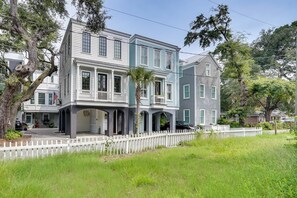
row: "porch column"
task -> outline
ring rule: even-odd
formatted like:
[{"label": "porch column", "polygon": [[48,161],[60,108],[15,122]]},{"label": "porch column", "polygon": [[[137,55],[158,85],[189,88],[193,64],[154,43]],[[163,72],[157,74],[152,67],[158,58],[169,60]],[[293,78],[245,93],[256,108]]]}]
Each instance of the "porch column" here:
[{"label": "porch column", "polygon": [[65,115],[64,113],[65,117],[65,121],[64,125],[65,129],[65,135],[70,135],[70,116],[68,112],[70,110],[66,109],[65,110]]},{"label": "porch column", "polygon": [[175,113],[171,114],[170,115],[170,129],[171,131],[175,131],[176,127],[176,122],[175,124],[176,117]]},{"label": "porch column", "polygon": [[75,100],[78,100],[79,99],[79,95],[80,91],[78,90],[80,90],[80,86],[79,81],[80,83],[80,77],[79,73],[80,67],[81,66],[77,65],[77,69],[76,80],[76,96]]},{"label": "porch column", "polygon": [[71,123],[70,130],[70,138],[76,138],[77,130],[77,111],[76,107],[72,106],[71,108],[70,115],[70,125]]},{"label": "porch column", "polygon": [[129,110],[130,109],[126,108],[124,109],[123,110],[122,128],[122,135],[130,134],[129,133],[128,123],[129,121]]},{"label": "porch column", "polygon": [[108,110],[108,114],[107,117],[108,115],[107,127],[107,131],[105,135],[109,136],[113,136],[113,127],[114,125],[113,114],[115,110]]},{"label": "porch column", "polygon": [[65,110],[62,110],[61,113],[62,117],[61,118],[61,130],[64,134],[65,132]]},{"label": "porch column", "polygon": [[111,70],[111,84],[110,82],[111,88],[110,92],[111,94],[111,100],[113,103],[114,95],[114,70]]},{"label": "porch column", "polygon": [[59,128],[58,129],[60,133],[62,130],[62,113],[60,109],[59,111]]},{"label": "porch column", "polygon": [[96,113],[96,109],[92,109],[91,111],[90,109],[90,132],[93,133],[98,133],[98,131],[96,125],[96,116],[97,118]]},{"label": "porch column", "polygon": [[94,67],[94,91],[93,89],[94,95],[94,100],[98,99],[97,98],[97,87],[98,83],[97,82],[97,78],[96,67]]}]

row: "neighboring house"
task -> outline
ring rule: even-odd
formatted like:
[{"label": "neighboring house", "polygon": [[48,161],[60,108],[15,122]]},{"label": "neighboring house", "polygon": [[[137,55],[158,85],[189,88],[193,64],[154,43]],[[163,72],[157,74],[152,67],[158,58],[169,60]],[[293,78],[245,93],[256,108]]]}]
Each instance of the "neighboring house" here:
[{"label": "neighboring house", "polygon": [[[181,49],[174,45],[159,41],[135,34],[130,40],[130,68],[143,67],[148,70],[152,70],[155,76],[155,82],[147,86],[143,86],[141,90],[141,99],[140,110],[141,114],[140,121],[140,131],[143,132],[156,131],[160,130],[160,120],[161,116],[165,116],[170,123],[170,129],[175,129],[176,112],[179,107],[179,84],[178,69],[179,51]],[[130,91],[129,104],[130,108],[129,131],[132,132],[135,125],[136,102],[135,95],[135,84],[130,80],[129,93]]]},{"label": "neighboring house", "polygon": [[61,106],[59,110],[60,118],[59,130],[69,134],[71,138],[75,138],[77,132],[89,132],[109,135],[118,134],[126,134],[128,131],[128,82],[127,72],[129,68],[129,41],[130,35],[115,30],[107,29],[96,34],[90,32],[85,28],[85,24],[71,19],[66,30],[60,49],[61,55],[59,74]]},{"label": "neighboring house", "polygon": [[178,120],[183,121],[188,124],[195,126],[200,125],[206,126],[211,125],[216,125],[218,119],[220,115],[220,68],[218,64],[212,56],[208,54],[203,55],[198,55],[187,59],[183,62],[181,62],[180,71],[180,108],[178,112]]},{"label": "neighboring house", "polygon": [[[58,105],[59,81],[58,73],[56,72],[49,77],[46,77],[40,85],[39,85],[31,99],[31,100],[27,101],[22,104],[23,118],[22,120],[28,124],[29,128],[33,127],[35,128],[39,128],[58,127],[59,122]],[[37,69],[32,76],[32,80],[36,80],[43,72]]]}]

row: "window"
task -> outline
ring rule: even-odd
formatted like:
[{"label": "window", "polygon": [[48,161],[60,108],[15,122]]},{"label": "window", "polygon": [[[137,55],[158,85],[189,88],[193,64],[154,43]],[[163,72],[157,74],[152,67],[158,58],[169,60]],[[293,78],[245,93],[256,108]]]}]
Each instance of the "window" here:
[{"label": "window", "polygon": [[183,88],[183,99],[189,99],[190,97],[190,85],[188,84],[186,85],[184,85]]},{"label": "window", "polygon": [[212,99],[216,99],[216,86],[212,86],[211,89],[211,97]]},{"label": "window", "polygon": [[168,100],[172,100],[172,84],[167,84],[167,98]]},{"label": "window", "polygon": [[161,95],[161,82],[159,81],[155,81],[155,95]]},{"label": "window", "polygon": [[188,109],[184,109],[183,112],[183,119],[186,124],[189,124],[190,122],[190,110]]},{"label": "window", "polygon": [[26,113],[26,123],[31,124],[32,122],[32,114],[30,113]]},{"label": "window", "polygon": [[107,89],[107,75],[105,74],[98,73],[98,91],[105,91],[106,93]]},{"label": "window", "polygon": [[67,51],[66,53],[67,47],[67,43],[65,43],[64,48],[64,62],[66,62],[67,57],[66,55]]},{"label": "window", "polygon": [[54,76],[51,76],[51,83],[54,83]]},{"label": "window", "polygon": [[156,49],[154,51],[154,66],[156,67],[160,67],[160,50]]},{"label": "window", "polygon": [[146,98],[147,98],[147,86],[145,84],[141,84],[141,97]]},{"label": "window", "polygon": [[211,76],[211,65],[208,63],[206,63],[206,71],[205,72],[206,76]]},{"label": "window", "polygon": [[67,79],[65,77],[64,82],[64,96],[66,96],[67,83]]},{"label": "window", "polygon": [[67,96],[69,94],[70,90],[70,75],[68,73],[67,78]]},{"label": "window", "polygon": [[117,93],[121,93],[121,76],[114,76],[114,92]]},{"label": "window", "polygon": [[141,48],[141,64],[144,65],[148,65],[148,48],[143,46]]},{"label": "window", "polygon": [[54,104],[53,103],[53,94],[51,93],[49,93],[49,97],[48,100],[49,98],[48,103],[50,105]]},{"label": "window", "polygon": [[183,71],[182,66],[179,66],[179,77],[182,78],[183,76]]},{"label": "window", "polygon": [[82,37],[82,52],[89,53],[91,52],[91,34],[86,32],[83,32]]},{"label": "window", "polygon": [[172,52],[166,52],[166,69],[172,69]]},{"label": "window", "polygon": [[205,124],[205,110],[204,109],[200,109],[200,124],[203,125]]},{"label": "window", "polygon": [[217,111],[216,110],[212,110],[211,113],[211,124],[212,124],[216,125],[217,123],[216,124],[217,119],[216,121],[217,115]]},{"label": "window", "polygon": [[38,104],[45,104],[45,93],[38,93]]},{"label": "window", "polygon": [[71,44],[70,41],[71,43],[70,36],[70,35],[68,35],[68,55],[70,55],[71,45]]},{"label": "window", "polygon": [[103,36],[100,36],[99,39],[99,55],[102,56],[107,56],[107,38]]},{"label": "window", "polygon": [[200,84],[199,88],[200,88],[199,92],[200,98],[205,98],[205,85],[204,84]]},{"label": "window", "polygon": [[30,100],[30,104],[35,104],[35,95],[34,93]]},{"label": "window", "polygon": [[121,59],[121,41],[119,40],[115,40],[114,43],[114,58],[117,59]]},{"label": "window", "polygon": [[82,71],[82,90],[90,90],[90,72],[88,72]]},{"label": "window", "polygon": [[50,118],[49,115],[50,114],[43,114],[43,121],[46,122],[50,121],[50,119],[48,118]]}]

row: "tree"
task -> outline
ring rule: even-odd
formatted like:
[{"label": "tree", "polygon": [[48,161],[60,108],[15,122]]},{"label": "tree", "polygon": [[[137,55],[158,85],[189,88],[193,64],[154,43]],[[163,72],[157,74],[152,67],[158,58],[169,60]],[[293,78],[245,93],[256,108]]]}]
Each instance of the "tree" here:
[{"label": "tree", "polygon": [[251,95],[252,95],[255,102],[264,109],[265,113],[265,118],[268,123],[271,119],[271,114],[273,110],[277,109],[282,106],[287,106],[292,102],[294,101],[295,97],[295,87],[294,82],[291,82],[287,80],[280,79],[264,78],[262,77],[257,80],[254,80],[250,87]]},{"label": "tree", "polygon": [[136,112],[136,121],[135,132],[138,133],[139,133],[140,112],[141,93],[141,86],[146,86],[153,82],[154,82],[154,75],[152,71],[148,71],[146,70],[142,67],[136,67],[138,68],[130,69],[127,74],[131,79],[134,83],[136,88],[135,91],[136,105],[137,103]]},{"label": "tree", "polygon": [[253,47],[252,54],[255,60],[256,64],[260,65],[263,72],[266,76],[274,77],[285,78],[289,80],[294,80],[294,75],[296,71],[295,60],[295,47],[296,49],[295,42],[297,25],[297,21],[296,21],[289,25],[285,25],[275,29],[262,30],[258,39],[253,42],[252,47]]},{"label": "tree", "polygon": [[[228,6],[224,5],[218,5],[218,8],[214,9],[216,14],[207,18],[202,14],[196,17],[195,21],[191,23],[191,29],[185,38],[184,44],[189,45],[193,43],[198,40],[200,46],[204,48],[209,47],[211,43],[218,43],[215,53],[219,55],[219,59],[224,63],[224,69],[223,74],[228,78],[232,79],[236,79],[239,85],[240,91],[240,99],[238,108],[239,108],[241,112],[245,110],[247,106],[248,102],[248,96],[247,81],[250,75],[251,69],[251,65],[253,65],[253,61],[251,57],[250,47],[242,42],[242,37],[237,38],[232,35],[230,27],[231,18],[229,17]],[[245,113],[242,113],[239,119],[240,125],[244,125],[244,117]]]},{"label": "tree", "polygon": [[[53,72],[57,71],[57,67],[55,64],[55,60],[58,55],[58,51],[53,45],[59,40],[58,30],[62,27],[58,19],[65,19],[68,15],[66,8],[66,0],[45,0],[41,1],[27,0],[18,1],[16,0],[1,0],[0,3],[0,50],[2,54],[8,51],[24,52],[27,55],[28,63],[17,65],[14,69],[9,68],[2,57],[0,63],[0,68],[7,70],[4,81],[5,87],[0,98],[0,137],[1,139],[8,128],[14,128],[14,124],[16,117],[17,111],[22,102],[29,100],[32,96],[37,88],[47,76],[51,76]],[[72,4],[76,7],[77,11],[78,20],[85,20],[87,23],[86,27],[93,32],[97,32],[105,28],[105,20],[109,18],[102,9],[102,0],[72,0]],[[30,77],[36,69],[44,71],[34,82]]]}]

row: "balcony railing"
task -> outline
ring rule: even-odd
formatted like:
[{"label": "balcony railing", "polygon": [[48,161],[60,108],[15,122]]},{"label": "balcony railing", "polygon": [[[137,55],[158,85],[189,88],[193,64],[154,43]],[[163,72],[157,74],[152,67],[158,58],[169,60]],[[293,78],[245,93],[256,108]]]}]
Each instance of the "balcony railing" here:
[{"label": "balcony railing", "polygon": [[165,97],[164,96],[156,95],[152,95],[151,98],[151,104],[153,104],[164,105],[165,103]]},{"label": "balcony railing", "polygon": [[126,93],[113,93],[113,98],[112,96],[112,92],[100,91],[95,92],[87,91],[88,92],[79,90],[76,96],[77,100],[83,100],[98,101],[115,102],[128,102],[127,95]]}]

